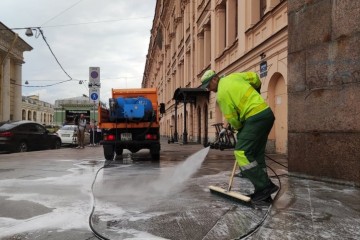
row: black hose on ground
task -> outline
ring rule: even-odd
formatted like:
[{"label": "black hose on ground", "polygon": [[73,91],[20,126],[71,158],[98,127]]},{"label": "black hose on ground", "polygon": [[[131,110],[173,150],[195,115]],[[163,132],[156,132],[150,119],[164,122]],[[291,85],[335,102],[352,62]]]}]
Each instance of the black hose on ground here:
[{"label": "black hose on ground", "polygon": [[94,189],[94,185],[98,174],[101,169],[108,167],[106,166],[110,165],[111,161],[109,161],[108,164],[104,164],[104,166],[98,169],[96,173],[93,181],[91,186],[92,200],[93,198],[92,210],[89,216],[89,226],[92,231],[97,238],[101,240],[110,240],[110,239],[102,235],[98,232],[95,229],[92,224],[92,217],[94,213],[95,209],[95,204]]},{"label": "black hose on ground", "polygon": [[[246,239],[246,238],[251,236],[261,228],[268,216],[271,210],[272,206],[272,203],[267,210],[264,216],[258,224],[252,229],[238,238],[239,240],[242,239]],[[278,197],[279,193],[281,190],[281,182],[280,178],[276,173],[271,167],[267,166],[275,175],[277,177],[279,184],[279,189],[275,196],[273,200],[274,202]]]}]

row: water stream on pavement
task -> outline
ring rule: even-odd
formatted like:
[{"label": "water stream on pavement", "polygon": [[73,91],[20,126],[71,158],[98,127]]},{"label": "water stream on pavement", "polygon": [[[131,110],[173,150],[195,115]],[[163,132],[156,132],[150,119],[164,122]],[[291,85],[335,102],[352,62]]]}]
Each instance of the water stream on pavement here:
[{"label": "water stream on pavement", "polygon": [[202,149],[188,157],[185,161],[171,169],[167,169],[156,181],[151,184],[151,188],[158,194],[163,195],[169,193],[173,189],[182,184],[187,180],[195,173],[196,173],[201,166],[207,155],[209,151],[210,147]]},{"label": "water stream on pavement", "polygon": [[[129,172],[125,171],[122,175],[126,177],[126,173],[128,178],[131,178],[131,181],[127,181],[119,185],[117,180],[113,182],[114,186],[110,186],[108,182],[106,188],[98,188],[102,191],[106,191],[106,189],[112,189],[110,193],[101,193],[104,194],[108,194],[115,198],[117,202],[131,202],[138,205],[140,201],[162,198],[164,196],[180,191],[184,185],[185,182],[190,179],[192,175],[198,171],[206,157],[210,148],[208,147],[200,150],[189,156],[186,160],[175,166],[169,167],[163,167],[159,169],[153,169],[154,171],[148,168],[138,170],[135,178],[130,175],[134,174],[133,170]],[[116,193],[113,189],[117,189]]]}]

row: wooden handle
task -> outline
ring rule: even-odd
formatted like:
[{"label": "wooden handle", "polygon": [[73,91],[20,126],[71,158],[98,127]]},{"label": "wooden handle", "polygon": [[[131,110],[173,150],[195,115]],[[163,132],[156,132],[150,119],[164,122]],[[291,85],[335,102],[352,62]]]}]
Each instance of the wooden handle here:
[{"label": "wooden handle", "polygon": [[235,160],[234,166],[232,172],[229,182],[228,191],[230,191],[232,187],[233,180],[235,173],[237,165],[237,161]]}]

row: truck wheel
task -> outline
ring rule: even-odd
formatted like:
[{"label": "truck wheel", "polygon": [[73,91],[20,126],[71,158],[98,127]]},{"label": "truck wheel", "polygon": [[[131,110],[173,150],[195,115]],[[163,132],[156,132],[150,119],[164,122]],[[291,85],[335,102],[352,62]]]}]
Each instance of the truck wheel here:
[{"label": "truck wheel", "polygon": [[103,148],[104,152],[104,156],[106,160],[113,160],[114,158],[115,153],[114,151],[114,147],[112,146],[104,145]]},{"label": "truck wheel", "polygon": [[116,149],[115,151],[117,156],[119,156],[123,154],[123,149]]},{"label": "truck wheel", "polygon": [[160,159],[160,153],[151,153],[151,157],[153,161],[159,161]]}]

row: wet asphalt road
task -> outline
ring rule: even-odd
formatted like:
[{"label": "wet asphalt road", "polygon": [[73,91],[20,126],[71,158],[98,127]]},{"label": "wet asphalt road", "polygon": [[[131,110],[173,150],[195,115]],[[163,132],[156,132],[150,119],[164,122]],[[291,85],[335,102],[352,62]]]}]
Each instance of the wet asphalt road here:
[{"label": "wet asphalt road", "polygon": [[[234,159],[231,151],[210,150],[204,162],[197,166],[199,157],[193,158],[185,164],[185,160],[194,153],[204,148],[200,145],[190,145],[168,144],[163,141],[160,162],[152,162],[146,150],[133,154],[125,151],[122,156],[111,162],[104,160],[101,146],[78,149],[67,148],[56,150],[10,154],[0,154],[0,239],[98,239],[91,230],[89,224],[90,214],[93,230],[108,239],[234,239],[244,236],[260,225],[262,226],[249,239],[360,239],[360,192],[358,188],[303,179],[288,176],[286,168],[273,162],[268,163],[280,176],[282,188],[273,207],[265,206],[255,209],[211,194],[208,189],[208,185],[227,186]],[[252,192],[252,187],[248,180],[236,177],[233,188],[246,194]],[[287,163],[285,156],[271,155],[286,167]],[[277,178],[272,177],[275,184],[279,185]],[[270,170],[268,175],[274,175]]]}]

